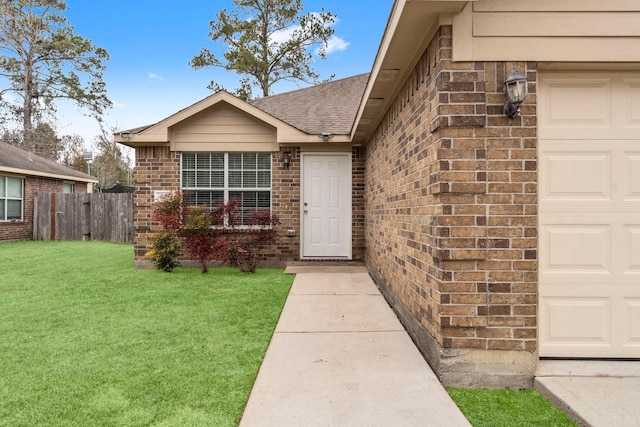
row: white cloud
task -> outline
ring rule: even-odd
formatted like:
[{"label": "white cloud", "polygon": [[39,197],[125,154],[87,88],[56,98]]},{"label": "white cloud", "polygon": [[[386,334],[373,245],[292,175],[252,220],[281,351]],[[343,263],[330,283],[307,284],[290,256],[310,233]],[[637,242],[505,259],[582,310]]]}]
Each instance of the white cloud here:
[{"label": "white cloud", "polygon": [[288,28],[275,32],[271,35],[270,42],[276,45],[279,45],[289,40],[292,36],[294,32],[301,27],[296,25],[297,26],[292,26]]},{"label": "white cloud", "polygon": [[326,50],[326,54],[329,55],[335,52],[341,52],[346,50],[350,44],[350,43],[341,38],[337,36],[332,36],[327,43]]},{"label": "white cloud", "polygon": [[[299,30],[301,26],[295,25],[276,32],[271,35],[270,42],[274,45],[278,45],[283,43],[290,39],[295,31]],[[339,37],[334,35],[327,42],[326,47],[325,45],[327,55],[337,52],[341,52],[346,50],[350,44],[350,43]],[[332,27],[338,25],[339,20],[336,16],[333,21],[327,25]],[[316,48],[314,52],[317,56],[319,54],[320,48]],[[320,15],[316,11],[311,14]]]},{"label": "white cloud", "polygon": [[151,81],[152,80],[164,81],[164,78],[160,75],[153,73],[148,73],[148,77]]}]

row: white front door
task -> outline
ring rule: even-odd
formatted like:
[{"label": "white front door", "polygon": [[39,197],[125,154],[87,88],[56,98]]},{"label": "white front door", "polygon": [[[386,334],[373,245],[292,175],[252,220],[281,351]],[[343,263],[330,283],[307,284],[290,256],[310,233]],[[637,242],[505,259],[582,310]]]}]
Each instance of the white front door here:
[{"label": "white front door", "polygon": [[601,357],[640,358],[640,73],[598,73],[540,73],[538,89],[539,151],[539,348],[540,356],[557,357]]},{"label": "white front door", "polygon": [[351,254],[351,163],[350,154],[302,154],[303,177],[302,200],[302,258],[349,258]]}]

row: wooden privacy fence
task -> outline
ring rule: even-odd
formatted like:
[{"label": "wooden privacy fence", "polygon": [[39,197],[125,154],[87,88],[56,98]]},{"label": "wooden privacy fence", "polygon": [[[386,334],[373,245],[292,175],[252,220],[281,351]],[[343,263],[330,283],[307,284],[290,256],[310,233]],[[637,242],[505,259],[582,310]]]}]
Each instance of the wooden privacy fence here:
[{"label": "wooden privacy fence", "polygon": [[97,240],[124,243],[132,243],[134,234],[133,219],[133,193],[73,193],[69,194],[57,193],[36,193],[34,201],[34,215],[33,240]]}]

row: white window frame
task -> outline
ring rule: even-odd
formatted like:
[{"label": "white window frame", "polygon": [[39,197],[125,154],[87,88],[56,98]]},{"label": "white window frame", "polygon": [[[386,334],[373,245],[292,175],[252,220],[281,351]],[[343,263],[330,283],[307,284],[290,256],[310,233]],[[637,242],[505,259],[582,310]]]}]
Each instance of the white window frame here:
[{"label": "white window frame", "polygon": [[[0,196],[0,200],[4,201],[3,205],[3,209],[0,213],[0,222],[19,222],[24,221],[24,197],[25,181],[24,177],[12,176],[0,176],[0,180],[2,180],[4,186],[5,192],[4,196]],[[21,186],[21,198],[9,197],[8,192],[8,179],[13,179],[20,180]],[[21,205],[20,210],[20,219],[7,219],[8,209],[8,201],[12,201],[19,200]]]},{"label": "white window frame", "polygon": [[[232,154],[269,154],[269,172],[270,178],[268,187],[230,187],[229,182],[230,163],[229,158],[230,152],[224,152],[223,169],[224,180],[223,187],[186,187],[183,182],[184,175],[183,170],[184,162],[183,158],[185,154],[203,154],[207,155],[214,154],[222,154],[219,152],[201,152],[182,152],[180,158],[180,189],[184,191],[209,191],[211,192],[218,191],[223,193],[223,203],[228,203],[230,200],[229,194],[232,192],[269,192],[269,211],[272,212],[273,208],[273,153],[246,151],[248,152],[235,152]],[[252,226],[242,224],[237,227],[246,229],[252,228]],[[261,170],[258,167],[257,171]],[[259,181],[256,178],[256,183]],[[196,165],[196,171],[198,170]]]}]

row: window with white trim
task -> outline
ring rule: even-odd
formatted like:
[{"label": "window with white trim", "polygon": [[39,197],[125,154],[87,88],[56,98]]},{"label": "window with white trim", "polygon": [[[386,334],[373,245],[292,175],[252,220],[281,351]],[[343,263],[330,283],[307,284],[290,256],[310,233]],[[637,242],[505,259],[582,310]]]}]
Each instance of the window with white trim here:
[{"label": "window with white trim", "polygon": [[24,179],[16,177],[0,176],[0,221],[21,221],[23,218],[23,193]]},{"label": "window with white trim", "polygon": [[271,210],[271,153],[230,153],[212,152],[210,153],[182,153],[181,160],[181,188],[187,192],[187,203],[210,208],[235,200],[240,201],[241,225],[247,225],[254,212]]}]

